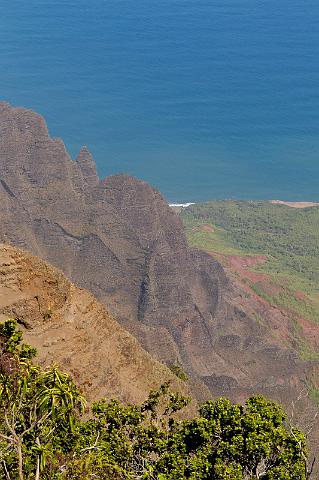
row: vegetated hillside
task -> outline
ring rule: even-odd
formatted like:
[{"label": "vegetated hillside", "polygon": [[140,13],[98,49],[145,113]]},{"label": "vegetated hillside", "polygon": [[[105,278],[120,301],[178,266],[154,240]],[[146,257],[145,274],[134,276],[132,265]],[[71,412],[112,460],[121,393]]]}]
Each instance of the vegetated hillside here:
[{"label": "vegetated hillside", "polygon": [[62,273],[41,260],[13,247],[0,244],[0,322],[10,318],[15,319],[23,330],[26,341],[38,349],[40,362],[46,365],[56,363],[69,373],[91,401],[96,400],[104,396],[119,399],[126,402],[143,402],[148,396],[150,389],[157,388],[165,381],[170,381],[176,390],[187,392],[187,388],[169,369],[152,358],[126,330],[118,324],[105,308],[94,299],[92,295],[70,283]]},{"label": "vegetated hillside", "polygon": [[301,209],[295,209],[283,204],[267,202],[216,201],[192,206],[184,210],[181,215],[187,230],[187,234],[191,244],[210,252],[219,259],[240,278],[259,296],[269,304],[277,307],[290,316],[291,324],[291,341],[295,341],[298,350],[303,358],[318,359],[319,332],[319,206]]},{"label": "vegetated hillside", "polygon": [[[298,399],[306,384],[315,384],[317,363],[299,359],[294,343],[286,341],[291,322],[290,316],[277,308],[262,304],[258,296],[252,298],[242,285],[236,284],[220,263],[209,254],[189,247],[181,220],[172,210],[160,194],[146,183],[125,175],[109,177],[102,181],[97,178],[94,161],[85,147],[75,162],[70,159],[61,140],[51,139],[43,118],[31,111],[0,104],[0,240],[27,249],[62,269],[73,282],[91,291],[107,308],[142,344],[154,357],[169,364],[180,364],[196,385],[195,391],[198,398],[207,398],[213,395],[225,395],[237,401],[258,392],[280,401],[290,408],[292,399]],[[302,396],[297,406],[303,422],[313,405],[307,396]],[[86,368],[90,369],[90,360],[86,360]]]}]

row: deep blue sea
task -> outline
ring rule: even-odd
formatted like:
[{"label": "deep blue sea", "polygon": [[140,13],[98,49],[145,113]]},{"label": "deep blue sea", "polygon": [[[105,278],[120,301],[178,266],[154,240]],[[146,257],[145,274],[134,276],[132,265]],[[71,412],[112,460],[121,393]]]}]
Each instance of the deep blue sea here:
[{"label": "deep blue sea", "polygon": [[0,98],[13,104],[29,107],[45,115],[51,135],[63,138],[73,159],[83,144],[88,145],[94,156],[101,176],[122,172],[131,173],[152,183],[172,202],[198,201],[217,198],[319,200],[319,0],[0,0]]}]

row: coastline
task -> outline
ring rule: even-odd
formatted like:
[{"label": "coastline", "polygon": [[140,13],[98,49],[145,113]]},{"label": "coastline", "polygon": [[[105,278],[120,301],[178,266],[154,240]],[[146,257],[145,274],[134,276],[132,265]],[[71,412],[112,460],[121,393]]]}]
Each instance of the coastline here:
[{"label": "coastline", "polygon": [[307,201],[301,202],[292,202],[280,200],[270,200],[270,203],[275,204],[285,205],[290,207],[299,209],[312,207],[319,206],[319,203],[317,202],[311,202]]},{"label": "coastline", "polygon": [[186,208],[190,206],[195,204],[194,202],[191,202],[187,203],[169,203],[169,206],[175,208]]},{"label": "coastline", "polygon": [[[272,204],[283,205],[293,208],[300,209],[315,207],[319,206],[319,202],[301,201],[296,201],[298,202],[280,200],[276,199],[277,200],[265,200],[265,202],[268,202]],[[179,209],[186,208],[197,203],[207,203],[205,202],[189,202],[187,203],[169,203],[169,206],[173,208]]]}]

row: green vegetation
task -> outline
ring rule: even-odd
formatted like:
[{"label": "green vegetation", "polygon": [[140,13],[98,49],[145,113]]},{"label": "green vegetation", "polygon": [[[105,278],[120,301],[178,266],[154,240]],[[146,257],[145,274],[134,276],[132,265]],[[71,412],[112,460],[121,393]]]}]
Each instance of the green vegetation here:
[{"label": "green vegetation", "polygon": [[55,366],[43,369],[34,364],[35,350],[21,343],[21,333],[17,332],[15,322],[8,321],[0,325],[0,480],[39,480],[88,479],[113,480],[243,480],[304,480],[310,477],[307,461],[306,438],[299,430],[289,425],[286,414],[279,405],[261,396],[250,397],[244,405],[232,404],[229,400],[222,398],[204,403],[199,409],[198,416],[187,420],[178,420],[176,414],[187,405],[189,399],[171,392],[167,384],[150,393],[149,398],[140,405],[122,405],[117,401],[100,400],[82,415],[85,407],[84,399],[70,378]]},{"label": "green vegetation", "polygon": [[[266,202],[226,201],[214,201],[201,204],[192,205],[181,212],[181,217],[185,225],[189,240],[192,245],[209,251],[229,255],[264,255],[268,258],[266,262],[254,267],[255,271],[270,274],[273,287],[278,287],[278,293],[270,293],[264,290],[261,284],[252,285],[256,292],[272,304],[286,308],[297,315],[319,323],[319,207],[296,209],[283,205]],[[295,292],[303,292],[305,296],[298,296]]]},{"label": "green vegetation", "polygon": [[180,364],[169,364],[168,366],[173,373],[181,380],[183,381],[187,381],[188,380],[188,376],[187,375]]},{"label": "green vegetation", "polygon": [[193,231],[189,238],[197,240],[196,233],[193,228],[201,224],[209,223],[216,227],[214,234],[216,245],[220,245],[219,251],[227,252],[229,248],[249,254],[267,254],[270,261],[266,267],[276,273],[284,273],[293,274],[302,280],[306,279],[319,284],[319,207],[314,207],[303,209],[295,209],[288,206],[264,202],[226,201],[215,201],[202,204],[197,204],[184,209],[181,215],[188,231]]},{"label": "green vegetation", "polygon": [[308,380],[307,383],[307,389],[309,393],[310,397],[318,409],[319,407],[319,388],[310,380]]}]

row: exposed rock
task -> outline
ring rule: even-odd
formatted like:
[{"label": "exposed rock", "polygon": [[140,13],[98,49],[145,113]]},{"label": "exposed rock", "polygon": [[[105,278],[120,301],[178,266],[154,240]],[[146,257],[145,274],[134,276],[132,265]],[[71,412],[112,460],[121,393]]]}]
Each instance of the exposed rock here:
[{"label": "exposed rock", "polygon": [[97,174],[96,165],[93,158],[91,154],[86,146],[83,146],[76,160],[77,165],[80,167],[83,177],[85,181],[89,187],[94,187],[99,183],[99,179]]},{"label": "exposed rock", "polygon": [[171,381],[175,388],[187,393],[187,387],[174,376],[168,368],[153,359],[139,344],[137,340],[115,321],[102,305],[97,302],[91,294],[71,284],[61,272],[35,257],[9,246],[0,245],[0,321],[15,317],[24,332],[24,341],[38,348],[40,362],[44,364],[58,363],[66,371],[71,374],[76,382],[86,394],[87,398],[92,401],[104,396],[117,398],[126,402],[141,402],[146,398],[150,390],[158,387],[165,381]]},{"label": "exposed rock", "polygon": [[261,324],[241,306],[240,298],[243,292],[234,286],[219,263],[206,253],[193,250],[188,247],[181,222],[159,193],[144,182],[125,175],[119,175],[97,182],[93,161],[87,150],[82,150],[76,162],[70,159],[61,140],[50,139],[44,120],[40,116],[30,111],[1,104],[0,109],[0,241],[24,247],[62,269],[75,283],[90,290],[142,344],[154,357],[167,363],[181,363],[186,371],[197,381],[196,394],[201,398],[207,396],[208,387],[213,394],[225,394],[234,399],[242,399],[253,392],[261,392],[284,402],[287,406],[302,390],[309,364],[299,360],[294,351],[278,341],[272,330],[274,324]]}]

